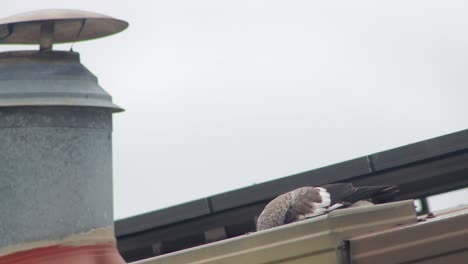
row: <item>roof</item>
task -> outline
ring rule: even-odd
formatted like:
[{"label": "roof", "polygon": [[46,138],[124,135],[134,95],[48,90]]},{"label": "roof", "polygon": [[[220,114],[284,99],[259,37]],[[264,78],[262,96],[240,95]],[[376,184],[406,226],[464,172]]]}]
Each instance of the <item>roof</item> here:
[{"label": "roof", "polygon": [[119,250],[127,261],[142,259],[207,243],[215,240],[238,236],[255,230],[255,220],[268,201],[280,194],[302,186],[310,185],[315,186],[336,182],[353,182],[355,186],[388,184],[399,186],[400,192],[395,200],[423,198],[432,195],[468,186],[468,129],[458,132],[385,151],[271,181],[219,194],[187,203],[121,220],[115,222],[115,227]]},{"label": "roof", "polygon": [[341,244],[342,241],[355,235],[417,222],[413,201],[398,202],[366,207],[337,210],[325,215],[267,230],[256,232],[206,245],[140,261],[134,264],[161,264],[165,263],[178,264],[196,263],[201,264],[227,264],[290,263],[340,263],[347,258],[347,248]]},{"label": "roof", "polygon": [[466,242],[468,239],[468,207],[464,207],[428,216],[419,217],[419,223],[389,229],[368,234],[354,237],[349,240],[350,254],[351,263],[362,264],[382,263],[380,264],[401,263],[465,263],[468,258],[468,245]]}]

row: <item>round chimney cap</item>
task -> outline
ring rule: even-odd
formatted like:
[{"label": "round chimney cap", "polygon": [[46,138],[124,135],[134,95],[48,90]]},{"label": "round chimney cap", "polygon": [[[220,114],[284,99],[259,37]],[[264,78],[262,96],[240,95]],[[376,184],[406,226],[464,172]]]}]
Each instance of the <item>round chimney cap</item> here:
[{"label": "round chimney cap", "polygon": [[0,19],[0,44],[40,44],[41,40],[41,27],[46,23],[53,23],[53,43],[63,43],[87,40],[103,37],[117,33],[127,28],[129,24],[125,21],[97,13],[85,11],[64,9],[46,9],[18,14],[6,18]]}]

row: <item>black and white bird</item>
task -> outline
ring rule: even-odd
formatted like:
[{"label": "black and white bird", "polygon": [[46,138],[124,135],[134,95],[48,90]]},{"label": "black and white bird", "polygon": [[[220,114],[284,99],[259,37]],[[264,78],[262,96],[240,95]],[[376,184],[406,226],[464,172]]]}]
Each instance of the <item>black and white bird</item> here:
[{"label": "black and white bird", "polygon": [[302,220],[329,212],[336,209],[348,207],[360,201],[368,201],[374,203],[379,203],[384,202],[394,195],[397,191],[396,186],[385,185],[379,186],[374,186],[354,187],[352,183],[337,183],[325,185],[320,187],[302,187],[281,195],[277,197],[268,203],[258,218],[256,227],[257,231],[263,230],[290,223]]}]

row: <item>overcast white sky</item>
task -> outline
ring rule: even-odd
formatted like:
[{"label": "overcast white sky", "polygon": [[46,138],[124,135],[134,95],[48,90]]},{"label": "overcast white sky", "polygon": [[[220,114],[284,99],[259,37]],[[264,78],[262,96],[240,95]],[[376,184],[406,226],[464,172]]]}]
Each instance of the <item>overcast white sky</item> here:
[{"label": "overcast white sky", "polygon": [[[48,8],[70,8],[98,12],[129,21],[130,28],[110,38],[74,44],[74,50],[80,52],[83,64],[98,76],[101,86],[113,95],[114,102],[128,111],[114,115],[114,177],[115,217],[122,218],[289,175],[468,128],[467,112],[468,84],[468,5],[465,1],[287,1],[259,0],[213,1],[137,1],[53,0],[31,1],[2,1],[0,17],[33,10]],[[0,51],[19,49],[11,46],[1,46]],[[468,204],[466,192],[457,197]],[[69,49],[70,45],[61,45],[57,49]]]}]

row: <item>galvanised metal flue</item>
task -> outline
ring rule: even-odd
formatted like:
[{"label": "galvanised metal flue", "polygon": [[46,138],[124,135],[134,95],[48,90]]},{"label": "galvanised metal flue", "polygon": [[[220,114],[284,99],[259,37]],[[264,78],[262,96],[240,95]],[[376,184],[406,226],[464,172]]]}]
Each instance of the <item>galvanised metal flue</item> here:
[{"label": "galvanised metal flue", "polygon": [[0,20],[0,44],[40,44],[40,51],[21,51],[0,53],[0,213],[0,263],[48,264],[125,263],[116,249],[113,227],[112,174],[112,113],[124,110],[112,103],[112,98],[98,85],[97,78],[81,64],[78,53],[52,50],[53,43],[61,43],[92,39],[116,33],[123,30],[128,26],[127,22],[91,12],[68,10],[41,10]]}]

